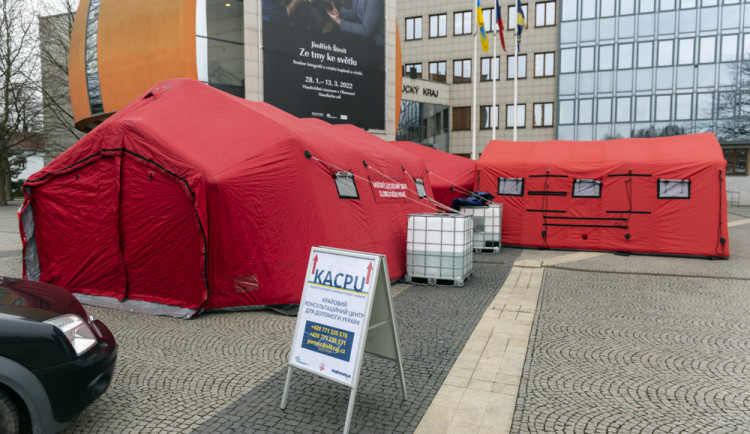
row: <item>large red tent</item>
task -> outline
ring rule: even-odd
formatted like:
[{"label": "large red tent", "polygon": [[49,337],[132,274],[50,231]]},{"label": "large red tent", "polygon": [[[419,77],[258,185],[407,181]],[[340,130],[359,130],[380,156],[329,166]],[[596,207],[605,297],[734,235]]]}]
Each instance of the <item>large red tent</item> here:
[{"label": "large red tent", "polygon": [[467,196],[474,190],[477,174],[477,162],[467,158],[445,152],[416,143],[408,141],[394,141],[393,143],[405,150],[421,158],[426,164],[435,199],[444,205],[450,207],[454,199]]},{"label": "large red tent", "polygon": [[[407,214],[430,211],[430,203],[415,194],[414,178],[425,178],[426,170],[422,160],[356,128],[334,127],[322,121],[300,120],[269,105],[236,98],[194,80],[179,79],[162,82],[125,107],[29,179],[25,185],[25,201],[20,214],[24,254],[24,275],[31,279],[54,283],[103,305],[190,318],[205,309],[299,303],[310,247],[319,245],[386,254],[391,280],[404,275]],[[430,195],[429,180],[423,180]]]},{"label": "large red tent", "polygon": [[725,175],[726,162],[717,139],[712,133],[670,137],[582,142],[563,141],[525,142],[491,141],[478,161],[479,177],[478,188],[496,195],[495,202],[503,203],[502,244],[550,248],[598,250],[660,254],[728,257],[729,253]]}]

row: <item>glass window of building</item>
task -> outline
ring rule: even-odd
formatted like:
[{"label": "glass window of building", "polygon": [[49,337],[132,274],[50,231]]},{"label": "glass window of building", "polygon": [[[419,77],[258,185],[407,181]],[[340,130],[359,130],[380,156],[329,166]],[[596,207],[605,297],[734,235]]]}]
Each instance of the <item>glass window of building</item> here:
[{"label": "glass window of building", "polygon": [[598,20],[586,20],[580,22],[580,41],[582,42],[595,41],[597,37],[597,28]]},{"label": "glass window of building", "polygon": [[661,11],[665,11],[674,10],[675,8],[675,0],[659,0],[659,5],[660,3],[659,10]]},{"label": "glass window of building", "polygon": [[743,149],[723,149],[724,155],[727,162],[726,175],[748,175],[747,166],[747,158],[749,149],[745,148]]},{"label": "glass window of building", "polygon": [[[526,56],[525,54],[523,55],[518,55],[518,78],[522,79],[526,78],[526,71],[527,67]],[[507,56],[507,79],[514,79],[515,75],[515,56]]]},{"label": "glass window of building", "polygon": [[625,44],[618,44],[618,69],[628,69],[632,68],[633,54],[633,43],[627,43]]},{"label": "glass window of building", "polygon": [[534,103],[534,114],[533,127],[549,127],[553,126],[553,109],[554,105],[550,102],[551,103]]},{"label": "glass window of building", "polygon": [[680,0],[680,8],[683,9],[695,8],[696,6],[696,0]]},{"label": "glass window of building", "polygon": [[690,10],[681,10],[679,13],[679,33],[695,33],[696,29],[697,16],[695,8]]},{"label": "glass window of building", "polygon": [[499,80],[499,57],[494,58],[481,58],[481,64],[480,81],[484,81]]},{"label": "glass window of building", "polygon": [[471,59],[463,59],[461,60],[454,60],[453,65],[453,83],[471,82]]},{"label": "glass window of building", "polygon": [[636,96],[636,107],[635,118],[636,122],[649,121],[651,120],[651,96]]},{"label": "glass window of building", "polygon": [[[517,25],[517,21],[516,6],[509,6],[508,25],[508,29],[514,29]],[[526,17],[527,26],[530,20],[528,13],[528,4],[522,4],[521,6],[525,19]]]},{"label": "glass window of building", "polygon": [[674,40],[662,40],[658,42],[657,57],[657,66],[669,66],[673,64],[673,48]]},{"label": "glass window of building", "polygon": [[738,28],[740,24],[740,20],[742,16],[740,6],[738,5],[736,6],[727,6],[723,7],[722,12],[722,29],[731,29]]},{"label": "glass window of building", "polygon": [[445,37],[447,36],[447,14],[440,14],[436,15],[430,15],[430,26],[429,30],[430,34],[430,38]]},{"label": "glass window of building", "polygon": [[718,0],[702,0],[701,3],[702,6],[715,6],[718,4]]},{"label": "glass window of building", "polygon": [[611,17],[615,15],[615,0],[600,0],[600,17]]},{"label": "glass window of building", "polygon": [[422,17],[415,17],[411,18],[406,18],[406,40],[417,40],[422,39]]},{"label": "glass window of building", "polygon": [[696,112],[696,119],[711,119],[713,116],[713,93],[700,93],[697,95]]},{"label": "glass window of building", "polygon": [[406,64],[405,67],[406,76],[414,78],[422,78],[422,64],[420,63],[417,63],[413,64]]},{"label": "glass window of building", "polygon": [[717,104],[718,115],[718,119],[724,120],[732,118],[735,116],[735,109],[740,107],[741,102],[739,98],[739,94],[735,92],[719,92],[719,98]]},{"label": "glass window of building", "polygon": [[701,9],[700,28],[701,31],[709,31],[717,29],[718,19],[718,8],[705,8],[705,7]]},{"label": "glass window of building", "polygon": [[576,52],[576,48],[569,48],[565,49],[561,49],[560,52],[560,73],[566,73],[575,72]]},{"label": "glass window of building", "polygon": [[559,124],[564,125],[570,125],[574,123],[574,114],[575,100],[561,100],[558,105],[559,117]]},{"label": "glass window of building", "polygon": [[486,129],[497,128],[499,125],[499,111],[498,106],[480,106],[480,129]]},{"label": "glass window of building", "polygon": [[634,14],[635,8],[635,4],[634,0],[620,0],[620,15],[627,15]]},{"label": "glass window of building", "polygon": [[465,35],[472,34],[472,11],[463,11],[454,13],[454,35]]},{"label": "glass window of building", "polygon": [[749,33],[744,34],[743,53],[743,57],[742,55],[743,60],[750,60],[750,33]]},{"label": "glass window of building", "polygon": [[[573,21],[577,19],[577,0],[562,0],[561,21]],[[614,1],[612,0],[606,0],[609,1]]]},{"label": "glass window of building", "polygon": [[471,129],[471,107],[453,107],[453,130],[467,130]]},{"label": "glass window of building", "polygon": [[616,100],[616,122],[621,123],[626,122],[630,122],[631,116],[631,97],[618,97]]},{"label": "glass window of building", "polygon": [[447,74],[446,72],[447,66],[446,61],[440,61],[436,62],[429,62],[429,79],[435,81],[442,82],[446,82],[446,78]]},{"label": "glass window of building", "polygon": [[635,15],[629,16],[620,16],[618,19],[619,24],[618,33],[619,38],[630,38],[634,37],[635,27]]},{"label": "glass window of building", "polygon": [[723,35],[721,39],[721,62],[731,62],[737,60],[737,55],[738,35]]},{"label": "glass window of building", "polygon": [[588,47],[582,47],[580,53],[580,65],[579,67],[580,71],[594,71],[594,47],[590,46]]},{"label": "glass window of building", "polygon": [[647,13],[654,12],[655,8],[654,1],[656,0],[640,0],[640,4],[639,11],[641,13]]},{"label": "glass window of building", "polygon": [[553,1],[550,2],[542,2],[536,3],[535,8],[535,17],[536,27],[555,26],[555,9],[556,3]]},{"label": "glass window of building", "polygon": [[554,56],[554,52],[550,53],[539,53],[535,54],[535,77],[549,77],[554,76],[554,63],[555,65]]},{"label": "glass window of building", "polygon": [[655,20],[655,14],[640,14],[638,17],[638,36],[641,37],[653,36],[655,34],[654,30]]},{"label": "glass window of building", "polygon": [[614,45],[604,45],[599,47],[599,70],[609,70],[613,69],[613,59]]},{"label": "glass window of building", "polygon": [[500,29],[497,23],[496,13],[494,8],[490,7],[491,8],[485,8],[482,10],[483,18],[485,24],[485,28],[487,33],[493,32]]},{"label": "glass window of building", "polygon": [[205,3],[205,16],[198,10],[199,16],[196,21],[196,44],[198,79],[213,87],[239,97],[245,98],[244,43],[244,16],[241,5],[234,4],[227,6],[224,1],[208,0]]},{"label": "glass window of building", "polygon": [[601,98],[597,100],[597,123],[607,123],[611,122],[612,98]]},{"label": "glass window of building", "polygon": [[[517,120],[517,128],[525,128],[525,104],[517,104],[518,111]],[[514,120],[514,105],[510,104],[506,106],[506,128],[513,128]]]},{"label": "glass window of building", "polygon": [[681,65],[694,64],[694,38],[685,38],[683,39],[679,39],[678,54],[678,64]]},{"label": "glass window of building", "polygon": [[578,123],[583,124],[588,124],[592,123],[593,119],[593,100],[589,99],[583,99],[579,100]]},{"label": "glass window of building", "polygon": [[596,17],[596,0],[581,0],[581,18],[582,20],[594,18]]},{"label": "glass window of building", "polygon": [[656,121],[666,121],[671,120],[671,95],[657,95],[655,98],[655,115],[654,117]]},{"label": "glass window of building", "polygon": [[692,116],[692,94],[676,94],[675,111],[675,120],[690,120]]},{"label": "glass window of building", "polygon": [[710,36],[708,37],[700,37],[699,59],[699,63],[715,63],[715,54],[716,36]]},{"label": "glass window of building", "polygon": [[675,14],[672,12],[663,12],[658,14],[658,34],[663,35],[673,35],[675,31]]},{"label": "glass window of building", "polygon": [[640,42],[638,45],[638,59],[637,68],[648,68],[652,67],[653,51],[653,42],[649,41],[650,42]]}]

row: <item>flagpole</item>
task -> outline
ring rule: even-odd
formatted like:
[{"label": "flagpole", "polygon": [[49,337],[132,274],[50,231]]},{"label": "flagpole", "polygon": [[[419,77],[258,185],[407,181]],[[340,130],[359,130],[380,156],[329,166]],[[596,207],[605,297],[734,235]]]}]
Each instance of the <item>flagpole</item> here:
[{"label": "flagpole", "polygon": [[[472,64],[472,73],[473,95],[471,113],[472,146],[471,155],[471,160],[477,160],[476,149],[477,122],[476,118],[477,108],[477,79],[476,75],[477,69],[477,39],[479,30],[478,19],[474,19],[474,50]],[[477,11],[474,13],[479,13],[475,4],[474,3],[473,10]]]},{"label": "flagpole", "polygon": [[493,97],[492,103],[492,107],[490,110],[490,116],[492,127],[492,140],[496,140],[496,135],[497,121],[498,117],[496,109],[497,102],[496,101],[496,86],[497,78],[496,80],[497,72],[495,67],[496,63],[499,67],[499,61],[497,61],[497,46],[498,26],[496,22],[493,41],[493,54],[492,63],[490,66],[489,70],[492,75]]},{"label": "flagpole", "polygon": [[516,24],[514,32],[515,36],[514,52],[515,62],[514,60],[515,65],[514,66],[515,70],[514,77],[514,114],[513,137],[513,141],[517,141],[517,126],[518,114],[517,110],[518,100],[518,88],[517,84],[518,76],[518,11],[516,11]]}]

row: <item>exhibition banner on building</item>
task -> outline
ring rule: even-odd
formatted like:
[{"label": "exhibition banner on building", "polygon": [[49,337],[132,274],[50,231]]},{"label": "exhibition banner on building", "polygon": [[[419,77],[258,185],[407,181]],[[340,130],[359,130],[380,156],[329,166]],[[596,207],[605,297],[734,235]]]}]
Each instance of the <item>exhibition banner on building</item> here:
[{"label": "exhibition banner on building", "polygon": [[384,0],[263,0],[263,31],[264,101],[296,116],[319,118],[331,123],[347,123],[368,129],[385,129],[385,47],[385,17]]}]

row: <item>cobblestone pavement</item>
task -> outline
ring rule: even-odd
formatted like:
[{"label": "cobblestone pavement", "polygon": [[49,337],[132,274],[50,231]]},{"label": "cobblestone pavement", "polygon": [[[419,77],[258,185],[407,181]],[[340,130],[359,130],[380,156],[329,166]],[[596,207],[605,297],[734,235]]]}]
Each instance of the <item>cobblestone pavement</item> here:
[{"label": "cobblestone pavement", "polygon": [[[279,409],[295,319],[269,312],[208,313],[189,321],[87,306],[87,310],[108,325],[119,343],[118,363],[114,379],[108,391],[71,423],[66,432],[290,432],[337,432],[343,428],[350,390],[302,372],[295,372],[286,412]],[[478,264],[474,275],[460,288],[396,284],[394,302],[409,397],[409,401],[403,402],[395,364],[372,356],[365,357],[352,423],[352,432],[408,432],[413,431],[488,304],[519,253],[519,249],[508,249],[495,256],[495,265]]]},{"label": "cobblestone pavement", "polygon": [[[711,432],[750,432],[750,263],[750,224],[730,228],[731,260],[715,261],[702,259],[605,255],[561,266],[546,267],[538,306],[515,410],[512,432]],[[734,219],[750,217],[747,209],[735,211]]]}]

